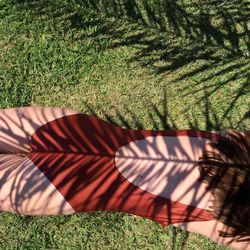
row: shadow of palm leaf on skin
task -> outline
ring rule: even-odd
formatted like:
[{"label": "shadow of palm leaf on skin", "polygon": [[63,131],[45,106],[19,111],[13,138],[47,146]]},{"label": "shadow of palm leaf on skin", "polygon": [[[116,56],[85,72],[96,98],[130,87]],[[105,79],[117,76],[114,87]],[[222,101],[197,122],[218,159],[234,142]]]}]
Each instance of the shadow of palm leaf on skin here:
[{"label": "shadow of palm leaf on skin", "polygon": [[[166,129],[169,129],[173,126],[167,122],[170,120],[174,125],[174,122],[172,118],[165,114],[168,114],[167,101],[165,96],[164,100],[163,105],[164,114],[163,112],[162,114],[160,110],[152,104],[152,108],[154,113],[156,114],[151,117],[155,117],[152,120],[152,124],[156,124],[155,120],[154,119],[158,118],[162,121],[163,125]],[[126,127],[130,126],[128,122],[126,122],[126,119],[124,119],[123,115],[119,114],[119,112],[117,109],[117,114],[118,122],[121,123],[122,123],[122,125]],[[172,239],[174,247],[176,246],[176,249],[179,249],[180,239],[178,239],[178,243],[176,243],[176,240],[178,236],[178,234],[176,234],[176,229],[174,229],[172,228],[173,235],[173,239]],[[183,239],[183,241],[181,241],[184,248],[185,242],[186,242],[188,238],[187,235],[189,234],[185,233],[183,237],[183,233],[180,233],[181,239]],[[138,124],[138,126],[142,126],[141,122],[137,121],[136,116],[135,114],[131,113],[131,117],[133,118],[134,122],[134,124]],[[95,114],[93,108],[89,107],[90,112],[89,113]],[[28,217],[29,225],[30,225],[33,219],[30,219],[33,217]],[[107,120],[111,121],[112,119],[111,117],[110,119],[108,113],[106,116]],[[25,229],[27,225],[25,223],[24,227]],[[51,245],[52,243],[55,244],[53,242],[49,241]],[[35,222],[36,221],[39,220],[34,218]],[[23,220],[27,221],[26,219]],[[180,232],[182,231],[177,231]]]},{"label": "shadow of palm leaf on skin", "polygon": [[[162,103],[162,107],[159,108],[152,103],[148,104],[153,108],[148,112],[153,129],[159,129],[159,127],[167,130],[170,129],[178,129],[175,123],[175,118],[169,114],[168,106],[168,102],[165,91],[164,97]],[[132,111],[126,108],[126,112],[131,118],[130,122],[126,121],[122,115],[120,115],[118,110],[116,110],[117,116],[115,117],[110,116],[106,111],[102,110],[98,110],[102,115],[105,120],[113,124],[127,128],[132,129],[146,129],[141,122]],[[193,239],[189,239],[190,233],[174,227],[170,225],[167,229],[168,234],[171,235],[171,240],[172,244],[171,249],[192,249]],[[204,113],[206,124],[205,123],[206,130],[214,130],[221,131],[221,123],[214,110],[210,102],[208,93],[204,92]],[[198,129],[202,126],[199,121],[194,118],[187,117],[189,125],[191,129]],[[220,249],[219,245],[211,241],[212,242],[205,244],[207,245],[205,249]],[[97,115],[93,108],[87,104],[83,106],[85,106],[90,114]],[[248,129],[243,124],[239,124],[239,127],[234,127],[234,129]],[[160,126],[158,121],[162,124]],[[191,234],[192,237],[195,234]],[[133,121],[131,124],[131,119]]]},{"label": "shadow of palm leaf on skin", "polygon": [[[58,1],[55,5],[48,1],[44,3],[35,0],[28,7],[35,12],[28,18],[33,18],[37,15],[51,15],[51,18],[55,18],[55,23],[62,20],[66,23],[70,22],[69,26],[65,25],[65,30],[59,30],[62,34],[69,29],[84,30],[89,37],[96,39],[97,43],[104,37],[108,40],[108,49],[114,49],[124,46],[137,48],[135,54],[131,56],[130,63],[137,62],[141,65],[147,67],[156,75],[169,76],[173,73],[173,85],[177,86],[181,96],[191,96],[194,92],[201,105],[201,116],[197,117],[195,112],[183,112],[190,128],[223,129],[228,128],[247,129],[249,122],[249,112],[246,99],[249,88],[249,62],[245,55],[247,55],[249,42],[247,25],[248,19],[245,1],[239,5],[245,10],[239,13],[240,7],[234,6],[232,1],[222,2],[222,6],[215,4],[216,8],[209,4],[205,5],[209,10],[203,21],[203,13],[199,12],[200,6],[191,4],[185,7],[180,4],[176,5],[173,1],[166,1],[174,6],[171,11],[163,8],[159,15],[152,5],[146,6],[147,1],[143,1],[150,17],[140,21],[145,15],[142,10],[138,15],[139,10],[143,5],[134,5],[134,1],[128,1],[130,11],[118,11],[118,16],[111,12],[103,12],[105,5],[103,1],[78,1],[78,5],[61,3],[62,9]],[[152,108],[144,111],[149,120],[150,128],[157,129],[183,128],[175,120],[175,116],[171,111],[171,101],[167,101],[164,96],[159,103],[151,103]],[[131,117],[125,117],[125,107],[116,109],[116,114],[110,114],[105,110],[97,110],[105,119],[127,128],[144,128],[144,120],[136,121],[137,114],[131,112]],[[236,8],[237,13],[223,31],[220,30],[220,20],[216,21],[221,16],[217,13],[220,8],[225,9],[232,16]],[[229,89],[233,85],[238,85],[233,87],[220,114],[214,101],[215,97],[220,97],[220,106],[224,101],[225,92],[219,93],[221,88]],[[23,101],[13,104],[14,100],[9,98],[9,105],[3,102],[3,106],[10,106],[27,105],[32,101],[27,92],[23,91]],[[52,232],[45,241],[51,243],[45,246],[56,246],[58,242],[52,239]],[[89,3],[88,7],[91,11],[90,15],[85,15],[87,11],[82,3]],[[98,220],[105,219],[107,224],[108,216],[100,216]],[[238,106],[245,101],[243,109]],[[90,242],[96,240],[89,236]],[[122,3],[118,8],[125,8]],[[103,15],[97,16],[100,10]],[[239,116],[235,115],[239,108]],[[98,7],[100,2],[104,7]],[[224,36],[228,32],[231,36]],[[119,242],[113,244],[118,247]],[[35,238],[39,235],[30,235]],[[50,227],[54,228],[52,221]],[[91,110],[96,110],[95,105]],[[24,228],[29,228],[25,223]],[[161,1],[157,6],[161,7]],[[194,10],[194,14],[188,14]],[[174,15],[172,19],[168,15]],[[92,228],[92,232],[98,233]],[[80,4],[82,9],[77,8]],[[21,3],[26,1],[15,1]],[[234,28],[239,26],[240,30]],[[163,104],[168,106],[158,106]],[[25,89],[21,86],[20,90]],[[86,108],[87,104],[82,106]],[[67,222],[59,222],[63,224]],[[108,224],[110,228],[113,226]]]}]

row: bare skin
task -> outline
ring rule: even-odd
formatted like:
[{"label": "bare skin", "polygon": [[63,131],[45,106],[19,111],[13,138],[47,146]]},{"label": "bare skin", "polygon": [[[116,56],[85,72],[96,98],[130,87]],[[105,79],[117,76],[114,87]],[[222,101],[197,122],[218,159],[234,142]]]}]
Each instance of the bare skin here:
[{"label": "bare skin", "polygon": [[71,206],[44,175],[25,154],[30,151],[30,139],[32,134],[40,127],[44,124],[50,121],[63,116],[78,113],[78,112],[70,109],[48,108],[40,108],[26,107],[24,108],[16,108],[1,110],[0,113],[0,184],[0,209],[3,211],[7,211],[31,215],[47,214],[51,215],[58,214],[70,214],[75,212]]},{"label": "bare skin", "polygon": [[46,123],[60,117],[67,115],[80,113],[72,109],[50,108],[22,107],[24,108],[12,108],[8,109],[0,110],[0,153],[25,153],[29,152],[30,148],[30,139],[32,134],[40,127]]},{"label": "bare skin", "polygon": [[[24,107],[26,108],[19,108],[0,110],[0,210],[32,215],[45,214],[70,214],[75,212],[71,206],[34,164],[24,155],[30,151],[30,138],[35,131],[44,124],[57,118],[67,115],[75,114],[80,112],[70,109]],[[180,138],[168,138],[167,142],[162,138],[149,138],[140,142],[141,146],[133,142],[129,147],[123,147],[116,153],[116,165],[121,174],[131,182],[145,190],[158,195],[189,205],[209,210],[210,202],[212,197],[210,192],[205,190],[206,185],[198,183],[199,171],[194,165],[209,141],[204,139],[188,138],[184,136]],[[226,226],[216,220],[204,222],[191,222],[175,224],[173,226],[179,227],[188,231],[202,234],[219,243],[233,247],[235,249],[250,249],[249,243],[237,243],[232,239],[220,237],[218,231]],[[146,153],[139,150],[145,146],[149,145],[147,151],[151,158],[154,156],[158,160],[153,148],[157,148],[162,152],[163,158],[169,160],[159,164],[158,168],[167,169],[167,171],[161,171],[161,174],[154,178],[154,170],[147,166],[149,171],[145,177],[145,165],[139,165],[135,171],[133,162],[123,162],[121,156],[130,154],[132,151],[136,151],[139,156]],[[175,173],[179,169],[184,173],[179,179],[177,174],[170,174]],[[166,179],[168,185],[174,188],[167,190],[163,190],[166,185]],[[39,190],[35,187],[39,181]],[[174,156],[173,160],[169,161],[170,156]],[[181,162],[176,163],[176,159],[181,159]],[[144,176],[143,181],[140,176]]]}]

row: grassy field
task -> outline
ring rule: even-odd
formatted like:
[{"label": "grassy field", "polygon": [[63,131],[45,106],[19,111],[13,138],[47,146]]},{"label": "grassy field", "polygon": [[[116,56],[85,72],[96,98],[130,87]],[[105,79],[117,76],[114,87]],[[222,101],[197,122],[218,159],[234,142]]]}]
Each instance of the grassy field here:
[{"label": "grassy field", "polygon": [[[0,108],[34,105],[41,106],[71,107],[127,128],[164,129],[173,129],[196,128],[209,130],[238,129],[250,129],[250,2],[246,0],[237,1],[233,0],[218,1],[206,0],[112,0],[106,1],[68,0],[40,1],[10,0],[0,0]],[[0,218],[0,246],[4,249],[174,249],[226,249],[198,235],[187,233],[170,226],[166,229],[153,222],[138,217],[122,214],[99,213],[51,217],[32,217],[1,213]]]}]

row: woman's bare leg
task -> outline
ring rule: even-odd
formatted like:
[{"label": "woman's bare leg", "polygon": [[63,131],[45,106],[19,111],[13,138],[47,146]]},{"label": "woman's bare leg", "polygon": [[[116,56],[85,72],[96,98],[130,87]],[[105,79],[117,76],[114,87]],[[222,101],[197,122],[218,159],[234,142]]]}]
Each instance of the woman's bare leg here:
[{"label": "woman's bare leg", "polygon": [[34,164],[28,157],[15,154],[0,154],[0,210],[3,211],[32,215],[43,215],[70,214],[75,212],[74,210],[55,187]]},{"label": "woman's bare leg", "polygon": [[13,108],[0,110],[0,153],[25,153],[29,152],[30,148],[30,139],[33,133],[41,126],[52,120],[68,115],[79,113],[76,111],[71,109],[51,108],[27,107],[23,107],[21,108]]},{"label": "woman's bare leg", "polygon": [[60,193],[41,171],[37,168],[29,158],[23,154],[30,152],[30,139],[33,133],[40,127],[48,122],[63,116],[74,114],[79,112],[71,109],[49,108],[27,107],[15,108],[0,110],[0,210],[32,215],[43,214],[67,214],[75,212],[70,205]]}]

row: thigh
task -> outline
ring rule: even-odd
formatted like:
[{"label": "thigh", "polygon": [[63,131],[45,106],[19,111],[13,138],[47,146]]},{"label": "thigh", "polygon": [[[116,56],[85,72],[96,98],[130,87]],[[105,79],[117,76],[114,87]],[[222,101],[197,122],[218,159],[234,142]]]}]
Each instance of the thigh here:
[{"label": "thigh", "polygon": [[34,164],[28,157],[15,154],[0,154],[0,211],[12,212],[29,215],[47,215],[66,214],[70,214],[75,212],[68,202],[64,198],[60,192],[55,187]]},{"label": "thigh", "polygon": [[30,146],[30,139],[33,133],[41,126],[48,122],[61,117],[67,115],[78,113],[77,111],[71,109],[51,108],[27,107],[20,108],[13,108],[0,110],[0,153],[25,153],[29,152]]}]

